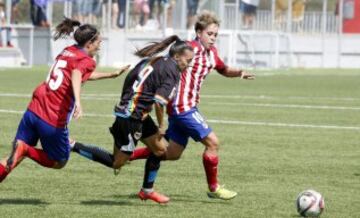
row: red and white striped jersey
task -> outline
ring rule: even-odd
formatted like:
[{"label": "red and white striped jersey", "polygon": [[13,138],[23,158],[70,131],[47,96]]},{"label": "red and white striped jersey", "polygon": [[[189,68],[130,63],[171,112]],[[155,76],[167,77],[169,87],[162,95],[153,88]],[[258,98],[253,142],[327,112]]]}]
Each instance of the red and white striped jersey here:
[{"label": "red and white striped jersey", "polygon": [[201,42],[196,39],[188,43],[193,47],[194,51],[194,57],[188,68],[183,72],[182,72],[177,91],[176,95],[173,99],[168,105],[168,114],[172,115],[179,114],[189,111],[191,108],[196,107],[199,102],[200,89],[206,76],[215,68],[219,73],[222,73],[226,67],[223,61],[219,58],[217,50],[214,46],[207,50],[201,43]]}]

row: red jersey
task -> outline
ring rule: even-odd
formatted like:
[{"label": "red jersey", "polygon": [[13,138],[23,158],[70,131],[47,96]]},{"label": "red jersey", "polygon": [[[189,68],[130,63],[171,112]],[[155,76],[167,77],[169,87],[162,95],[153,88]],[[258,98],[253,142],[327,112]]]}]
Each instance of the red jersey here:
[{"label": "red jersey", "polygon": [[76,69],[80,71],[82,75],[82,83],[86,82],[94,70],[95,70],[96,62],[78,46],[74,45],[64,49],[56,58],[54,63],[45,82],[42,83],[34,90],[31,102],[28,107],[29,110],[33,112],[50,125],[60,128],[64,128],[70,120],[74,106],[74,97],[71,79],[72,70]]},{"label": "red jersey", "polygon": [[226,67],[226,66],[219,56],[216,48],[212,47],[208,50],[196,39],[188,43],[193,47],[194,51],[194,57],[188,68],[183,72],[182,72],[177,91],[176,95],[172,102],[168,106],[168,114],[179,114],[188,111],[199,103],[199,98],[200,90],[204,80],[209,73],[215,68],[221,74]]}]

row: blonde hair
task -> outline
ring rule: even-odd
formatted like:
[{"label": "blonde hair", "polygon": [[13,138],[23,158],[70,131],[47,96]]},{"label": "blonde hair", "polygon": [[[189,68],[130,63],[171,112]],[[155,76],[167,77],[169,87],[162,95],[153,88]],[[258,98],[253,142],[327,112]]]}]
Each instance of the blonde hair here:
[{"label": "blonde hair", "polygon": [[195,25],[195,31],[202,31],[208,27],[208,26],[212,24],[216,24],[216,25],[220,26],[220,21],[216,15],[215,13],[208,11],[203,11],[198,17],[196,22]]}]

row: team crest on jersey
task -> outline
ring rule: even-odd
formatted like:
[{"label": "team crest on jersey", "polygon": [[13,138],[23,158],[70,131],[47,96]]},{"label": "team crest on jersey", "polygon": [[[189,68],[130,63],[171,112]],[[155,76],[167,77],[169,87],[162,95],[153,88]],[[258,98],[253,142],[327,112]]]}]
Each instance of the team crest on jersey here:
[{"label": "team crest on jersey", "polygon": [[141,138],[142,134],[141,132],[135,132],[134,134],[134,138],[137,140],[139,140]]},{"label": "team crest on jersey", "polygon": [[128,135],[129,143],[126,145],[122,145],[121,149],[122,151],[131,152],[135,150],[135,144],[133,139],[131,135],[131,134]]},{"label": "team crest on jersey", "polygon": [[69,57],[74,57],[75,55],[75,54],[69,51],[65,50],[64,50],[61,55]]}]

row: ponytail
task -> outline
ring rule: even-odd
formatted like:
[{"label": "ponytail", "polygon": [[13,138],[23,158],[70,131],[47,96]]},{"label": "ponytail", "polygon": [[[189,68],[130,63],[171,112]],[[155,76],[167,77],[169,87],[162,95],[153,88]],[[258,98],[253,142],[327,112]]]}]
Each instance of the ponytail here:
[{"label": "ponytail", "polygon": [[[79,21],[70,19],[69,18],[65,18],[62,23],[61,23],[56,27],[56,31],[54,35],[54,40],[65,37],[65,36],[69,36],[73,31],[74,33],[74,38],[75,40],[79,46],[83,47],[88,41],[93,42],[96,40],[99,33],[95,26],[88,24],[81,24]],[[75,27],[79,25],[79,29],[78,27],[75,32],[74,31],[74,27]]]},{"label": "ponytail", "polygon": [[65,36],[69,36],[74,30],[75,25],[76,26],[80,26],[80,22],[76,20],[68,19],[70,18],[65,18],[61,23],[56,26],[56,31],[54,35],[54,40],[56,40],[60,38],[64,38]]},{"label": "ponytail", "polygon": [[163,51],[171,44],[176,41],[181,41],[179,37],[177,35],[173,35],[169,37],[160,42],[153,42],[149,45],[141,49],[136,51],[134,54],[140,58],[151,57]]}]

